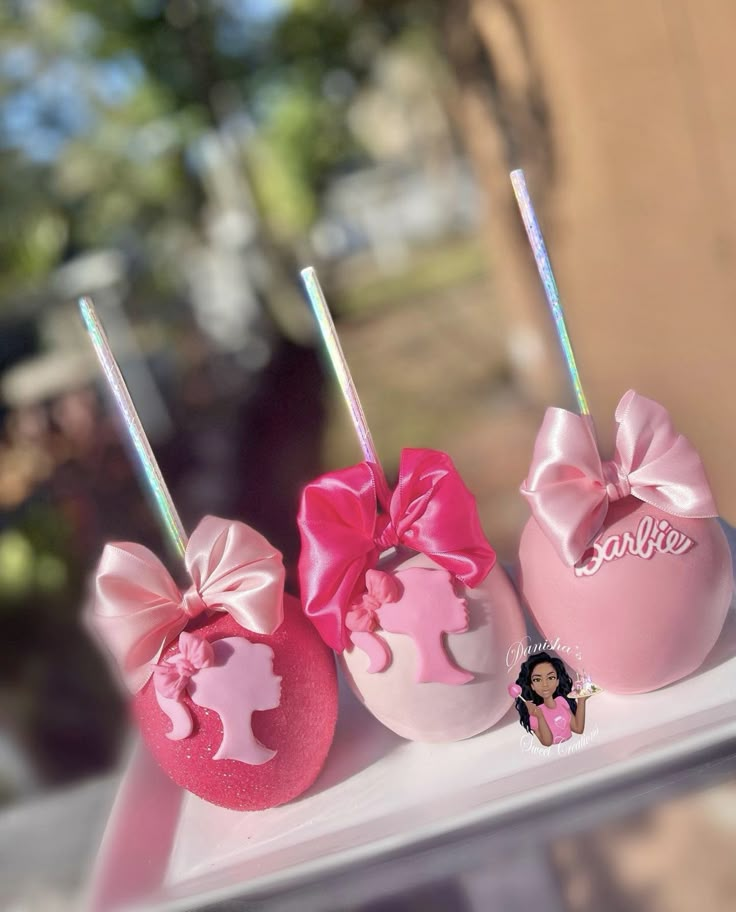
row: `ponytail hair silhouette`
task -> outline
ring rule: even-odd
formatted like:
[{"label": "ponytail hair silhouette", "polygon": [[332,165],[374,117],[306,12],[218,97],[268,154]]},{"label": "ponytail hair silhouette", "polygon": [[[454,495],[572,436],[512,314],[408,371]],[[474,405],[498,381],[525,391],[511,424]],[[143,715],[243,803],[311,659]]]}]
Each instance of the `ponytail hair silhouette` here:
[{"label": "ponytail hair silhouette", "polygon": [[446,569],[431,570],[432,587],[426,585],[428,571],[423,568],[411,567],[403,569],[398,577],[380,570],[370,569],[365,574],[366,591],[346,615],[346,623],[353,645],[364,651],[369,659],[368,673],[381,672],[391,663],[392,655],[389,645],[379,634],[381,630],[410,637],[414,645],[417,659],[416,681],[461,685],[475,679],[472,673],[457,666],[445,647],[445,634],[466,632],[469,625],[466,600],[458,596],[453,585],[453,577]]},{"label": "ponytail hair silhouette", "polygon": [[229,637],[209,642],[196,634],[184,632],[179,636],[179,651],[154,668],[154,687],[159,706],[173,726],[166,736],[172,740],[183,740],[193,733],[195,723],[189,708],[182,699],[185,692],[195,705],[212,710],[219,715],[223,730],[222,739],[212,759],[231,759],[257,766],[271,759],[277,752],[262,744],[252,732],[251,719],[253,712],[278,708],[281,700],[281,678],[273,672],[274,651],[264,643],[253,643],[242,637]]}]

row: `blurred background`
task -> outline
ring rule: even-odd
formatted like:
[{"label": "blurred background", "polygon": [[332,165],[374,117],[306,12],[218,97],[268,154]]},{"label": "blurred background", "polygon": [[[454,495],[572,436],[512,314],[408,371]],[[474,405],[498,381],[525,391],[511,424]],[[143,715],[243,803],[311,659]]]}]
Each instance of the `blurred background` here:
[{"label": "blurred background", "polygon": [[[294,519],[300,486],[321,472],[362,458],[347,416],[324,362],[297,278],[300,267],[315,265],[326,291],[380,453],[391,476],[403,445],[447,449],[478,499],[485,530],[503,560],[511,561],[526,514],[518,494],[544,407],[573,404],[508,179],[509,169],[523,166],[548,241],[582,375],[604,446],[611,445],[615,404],[629,387],[662,401],[702,452],[724,517],[736,523],[736,486],[731,479],[735,408],[726,388],[736,320],[736,174],[730,166],[736,149],[732,48],[736,8],[726,0],[598,1],[446,0],[5,0],[0,13],[0,807],[114,769],[125,734],[124,708],[101,660],[78,626],[89,576],[107,539],[139,540],[163,555],[166,546],[114,418],[75,308],[77,295],[93,296],[185,524],[190,529],[205,512],[245,519],[281,548],[292,568],[298,545]],[[618,834],[597,841],[602,882],[626,891]],[[576,908],[575,852],[559,847],[548,856],[569,909]],[[682,853],[716,859],[724,817],[717,817],[712,840],[684,820]],[[708,877],[716,888],[736,890],[724,865]],[[662,889],[678,876],[674,868],[662,874]],[[653,848],[660,818],[650,819]]]}]

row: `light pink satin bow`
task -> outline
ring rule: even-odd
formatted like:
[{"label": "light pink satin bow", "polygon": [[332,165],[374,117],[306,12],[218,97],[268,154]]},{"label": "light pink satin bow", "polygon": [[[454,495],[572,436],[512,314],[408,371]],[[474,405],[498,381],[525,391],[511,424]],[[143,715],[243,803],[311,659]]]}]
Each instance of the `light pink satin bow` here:
[{"label": "light pink satin bow", "polygon": [[201,636],[184,631],[180,634],[178,642],[179,652],[173,653],[161,663],[153,666],[154,687],[164,698],[179,700],[193,675],[203,668],[210,667],[214,662],[214,651],[211,644]]},{"label": "light pink satin bow", "polygon": [[191,620],[207,609],[228,612],[243,627],[259,634],[270,634],[278,628],[283,618],[284,569],[281,554],[260,534],[243,523],[207,516],[196,527],[186,548],[185,564],[193,585],[182,593],[163,565],[150,550],[136,543],[110,543],[104,549],[96,577],[94,603],[86,618],[87,624],[112,654],[127,686],[134,693],[141,689],[149,678],[165,646],[175,638]]},{"label": "light pink satin bow", "polygon": [[533,515],[566,564],[574,566],[601,530],[611,503],[629,494],[674,516],[701,518],[717,516],[717,512],[699,455],[690,442],[675,430],[668,413],[663,406],[630,390],[622,398],[614,414],[618,427],[613,460],[602,462],[586,418],[558,408],[548,409],[537,437],[530,472],[520,490],[529,502]]}]

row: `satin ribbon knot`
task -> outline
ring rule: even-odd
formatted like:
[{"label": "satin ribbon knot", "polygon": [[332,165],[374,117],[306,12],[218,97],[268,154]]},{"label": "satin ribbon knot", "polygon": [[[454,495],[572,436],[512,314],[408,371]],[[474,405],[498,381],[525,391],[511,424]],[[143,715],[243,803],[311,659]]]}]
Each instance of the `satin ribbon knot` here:
[{"label": "satin ribbon knot", "polygon": [[188,617],[193,619],[203,612],[207,610],[207,606],[201,595],[193,585],[184,594],[181,603],[182,609]]},{"label": "satin ribbon knot", "polygon": [[529,473],[520,490],[528,501],[534,517],[564,562],[571,566],[577,563],[603,528],[610,504],[630,495],[674,516],[693,518],[717,517],[717,511],[699,455],[691,443],[674,429],[669,415],[663,406],[630,390],[623,396],[616,409],[615,418],[618,425],[613,459],[605,463],[601,461],[588,419],[562,409],[548,408],[537,437]]},{"label": "satin ribbon knot", "polygon": [[388,549],[396,547],[400,544],[398,535],[394,527],[391,525],[390,518],[385,516],[379,516],[377,521],[379,525],[383,521],[385,524],[383,530],[377,533],[375,539],[376,544],[380,551],[384,551]]},{"label": "satin ribbon knot", "polygon": [[404,449],[401,454],[398,482],[394,491],[385,490],[380,469],[369,461],[324,475],[304,488],[298,516],[302,545],[299,561],[299,574],[304,608],[325,642],[340,653],[351,643],[347,615],[359,604],[363,613],[352,613],[350,623],[371,623],[370,608],[362,608],[367,572],[376,567],[382,550],[403,545],[426,555],[470,588],[477,586],[493,568],[496,558],[481,529],[476,503],[447,454],[429,449]]},{"label": "satin ribbon knot", "polygon": [[602,464],[603,474],[606,481],[606,494],[610,501],[613,502],[631,495],[631,485],[627,476],[614,461],[608,461]]},{"label": "satin ribbon knot", "polygon": [[120,542],[106,545],[97,570],[93,603],[85,613],[85,621],[92,632],[110,652],[128,688],[135,693],[145,685],[166,646],[183,631],[187,624],[205,610],[227,612],[243,627],[256,633],[271,634],[280,626],[283,616],[284,569],[281,554],[260,534],[243,523],[207,516],[198,524],[187,544],[184,561],[193,585],[182,593],[164,566],[150,550],[136,543]]}]

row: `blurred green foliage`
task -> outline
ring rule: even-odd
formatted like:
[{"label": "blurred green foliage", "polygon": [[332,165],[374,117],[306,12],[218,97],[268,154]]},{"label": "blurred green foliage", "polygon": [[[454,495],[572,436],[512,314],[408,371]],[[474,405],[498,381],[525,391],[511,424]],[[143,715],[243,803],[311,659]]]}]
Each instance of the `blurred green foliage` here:
[{"label": "blurred green foliage", "polygon": [[25,612],[28,600],[42,593],[52,594],[64,591],[69,583],[68,567],[72,566],[73,536],[71,527],[60,510],[55,505],[39,500],[34,503],[27,504],[12,526],[0,532],[0,616],[17,610]]},{"label": "blurred green foliage", "polygon": [[381,49],[411,33],[430,31],[435,2],[425,0],[395,3],[343,0],[191,0],[5,0],[0,9],[0,302],[39,285],[55,266],[82,250],[112,245],[133,253],[159,287],[178,277],[183,242],[199,231],[204,192],[201,179],[200,141],[213,131],[234,131],[242,148],[242,166],[274,240],[289,244],[312,223],[327,176],[362,160],[364,152],[347,127],[346,111]]}]

